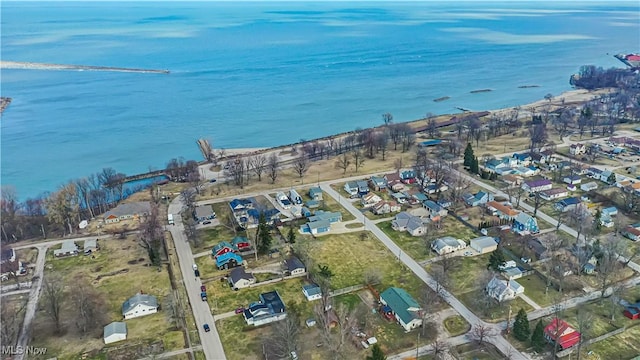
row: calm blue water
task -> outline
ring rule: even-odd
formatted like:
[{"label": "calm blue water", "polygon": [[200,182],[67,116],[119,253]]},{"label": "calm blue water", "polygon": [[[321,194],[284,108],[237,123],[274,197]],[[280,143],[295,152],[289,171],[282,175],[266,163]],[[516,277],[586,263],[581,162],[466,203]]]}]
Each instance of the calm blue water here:
[{"label": "calm blue water", "polygon": [[[547,93],[558,94],[569,89],[568,78],[580,65],[619,66],[612,53],[639,51],[638,2],[577,3],[538,2],[526,3],[315,3],[155,3],[1,2],[1,48],[3,60],[163,69],[172,70],[170,75],[98,72],[2,70],[1,93],[14,99],[1,119],[2,183],[15,186],[21,199],[54,189],[62,183],[110,166],[129,175],[163,167],[170,158],[202,159],[194,140],[205,136],[218,148],[273,146],[378,124],[383,112],[391,112],[397,121],[413,120],[427,113],[455,113],[457,106],[478,110],[510,106],[540,99]],[[470,94],[470,90],[492,88],[493,92]],[[450,95],[449,101],[436,103],[431,100]],[[537,88],[517,89],[527,84],[541,85]]]}]

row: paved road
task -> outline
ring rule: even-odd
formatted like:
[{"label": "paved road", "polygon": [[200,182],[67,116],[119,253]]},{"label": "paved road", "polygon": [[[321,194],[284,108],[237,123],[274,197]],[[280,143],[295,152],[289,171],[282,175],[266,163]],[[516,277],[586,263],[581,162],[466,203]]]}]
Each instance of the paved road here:
[{"label": "paved road", "polygon": [[[45,262],[48,245],[40,245],[38,248],[38,254],[36,262],[36,269],[34,273],[35,282],[32,286],[27,305],[23,322],[23,325],[18,338],[17,347],[25,348],[30,340],[31,326],[37,307],[39,297],[42,285]],[[18,360],[24,359],[24,354],[20,354],[15,358]]]},{"label": "paved road", "polygon": [[[419,348],[418,349],[416,354],[416,349],[411,350],[395,355],[387,356],[387,360],[401,360],[409,358],[416,358],[416,355],[422,356],[432,353],[434,350],[432,345],[426,345]],[[453,337],[441,340],[448,347],[453,347],[461,345],[467,343],[471,341],[467,335],[459,335],[461,336]],[[516,357],[511,357],[514,359]]]},{"label": "paved road", "polygon": [[21,289],[23,290],[8,291],[10,292],[2,293],[0,295],[1,297],[13,295],[17,295],[31,292],[31,289]]},{"label": "paved road", "polygon": [[[322,190],[344,206],[346,210],[353,214],[358,219],[363,219],[365,229],[370,231],[401,261],[424,282],[434,290],[438,287],[436,281],[413,259],[394,243],[391,239],[349,202],[347,201],[327,183],[321,183]],[[528,359],[528,357],[521,353],[516,349],[507,341],[502,336],[498,335],[501,330],[497,325],[484,322],[480,319],[451,294],[445,291],[443,299],[452,307],[473,327],[478,324],[492,328],[496,335],[489,340],[496,347],[505,354],[513,354],[512,359],[516,360],[521,359]]]},{"label": "paved road", "polygon": [[[179,197],[177,197],[170,203],[168,212],[174,215],[175,225],[168,225],[167,228],[171,233],[174,243],[187,293],[201,341],[203,351],[207,360],[225,360],[226,358],[224,351],[208,302],[200,300],[200,288],[201,284],[200,279],[195,277],[192,266],[194,257],[190,245],[187,240],[185,234],[181,216],[179,215],[183,207]],[[205,332],[203,326],[206,322],[210,327],[210,332]]]}]

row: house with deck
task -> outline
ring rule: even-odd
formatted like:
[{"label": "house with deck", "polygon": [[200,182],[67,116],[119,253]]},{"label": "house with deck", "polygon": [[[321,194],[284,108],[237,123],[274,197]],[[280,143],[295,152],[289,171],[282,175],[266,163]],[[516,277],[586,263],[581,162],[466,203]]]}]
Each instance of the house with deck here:
[{"label": "house with deck", "polygon": [[384,313],[393,315],[400,324],[407,332],[422,325],[422,314],[423,310],[415,299],[403,289],[394,287],[392,287],[387,289],[380,294],[380,303],[382,304]]}]

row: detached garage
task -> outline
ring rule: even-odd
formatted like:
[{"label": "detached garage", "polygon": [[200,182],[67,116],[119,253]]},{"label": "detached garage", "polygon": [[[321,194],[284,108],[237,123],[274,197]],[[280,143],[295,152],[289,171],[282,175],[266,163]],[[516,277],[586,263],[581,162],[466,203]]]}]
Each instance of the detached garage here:
[{"label": "detached garage", "polygon": [[105,344],[108,344],[120,341],[126,340],[127,332],[126,323],[122,322],[113,322],[104,327],[103,338]]},{"label": "detached garage", "polygon": [[481,254],[492,252],[496,250],[498,245],[494,238],[489,236],[485,236],[477,238],[470,240],[470,247]]}]

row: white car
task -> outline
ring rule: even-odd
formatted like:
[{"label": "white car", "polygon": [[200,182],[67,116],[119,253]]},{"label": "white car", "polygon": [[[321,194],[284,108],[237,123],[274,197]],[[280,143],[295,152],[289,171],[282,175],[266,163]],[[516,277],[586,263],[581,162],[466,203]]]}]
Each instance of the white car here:
[{"label": "white car", "polygon": [[192,266],[194,271],[197,270],[198,270],[198,266],[196,264],[192,264],[194,265]]}]

